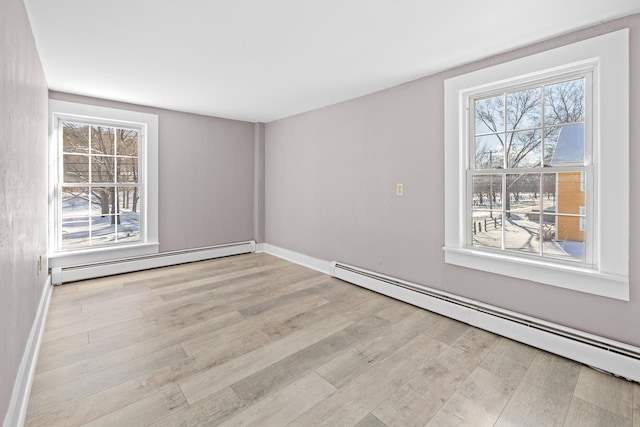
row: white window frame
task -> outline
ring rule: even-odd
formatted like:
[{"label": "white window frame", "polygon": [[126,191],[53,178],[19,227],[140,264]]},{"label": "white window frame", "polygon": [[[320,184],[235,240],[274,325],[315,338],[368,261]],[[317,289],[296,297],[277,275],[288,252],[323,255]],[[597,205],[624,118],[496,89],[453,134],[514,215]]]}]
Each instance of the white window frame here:
[{"label": "white window frame", "polygon": [[[592,81],[597,68],[596,60],[564,67],[560,70],[555,69],[542,73],[534,80],[529,77],[510,82],[506,85],[500,83],[464,91],[462,95],[468,112],[465,123],[461,124],[463,134],[469,137],[465,149],[467,160],[465,167],[467,171],[467,183],[466,194],[471,195],[473,183],[472,178],[473,174],[494,174],[502,177],[504,190],[504,180],[506,176],[516,173],[549,174],[554,173],[580,171],[581,177],[587,176],[588,186],[590,190],[587,202],[589,209],[580,213],[588,218],[580,218],[582,224],[587,220],[591,223],[593,201],[596,195],[591,181],[592,173],[585,174],[591,171],[592,159],[592,139],[593,127],[592,118],[595,113],[593,106]],[[573,79],[584,79],[585,109],[584,113],[585,121],[585,147],[583,164],[561,165],[548,168],[546,167],[524,168],[520,167],[509,169],[504,165],[501,169],[479,170],[471,166],[475,160],[475,154],[472,142],[475,136],[473,100],[480,98],[539,87]],[[473,245],[471,227],[473,211],[471,204],[471,196],[466,201],[467,220],[465,226],[466,246],[473,246],[474,250],[499,251],[504,253],[507,249],[497,249]],[[585,241],[586,250],[585,259],[586,264],[593,264],[592,250],[594,243],[590,226]],[[575,265],[576,261],[565,261],[544,256],[540,253],[522,252],[516,256],[541,258],[560,263],[566,262]],[[545,125],[546,126],[560,126],[563,124]],[[503,200],[509,193],[502,194]],[[502,228],[504,240],[505,228]],[[540,205],[540,212],[544,211]]]},{"label": "white window frame", "polygon": [[[49,210],[49,265],[53,268],[88,264],[124,258],[154,254],[158,252],[159,245],[158,236],[158,115],[125,110],[54,100],[49,100],[49,179],[50,183]],[[97,246],[71,250],[58,250],[59,226],[59,194],[58,183],[60,167],[59,163],[61,146],[59,126],[63,121],[76,121],[108,126],[134,126],[141,129],[144,136],[139,143],[140,179],[143,196],[140,201],[142,205],[140,222],[141,238],[140,242],[126,243],[108,246]]]},{"label": "white window frame", "polygon": [[[629,58],[628,28],[445,80],[445,262],[451,264],[617,299],[629,301],[629,156]],[[593,208],[587,208],[588,226],[594,228],[591,233],[592,259],[589,265],[580,264],[572,265],[545,258],[535,259],[515,253],[497,253],[470,247],[467,240],[468,218],[467,206],[468,126],[468,99],[474,94],[509,85],[515,86],[544,79],[562,73],[587,68],[593,69],[593,126],[584,132],[592,132],[593,164],[592,183],[586,183],[587,189],[592,188]]]}]

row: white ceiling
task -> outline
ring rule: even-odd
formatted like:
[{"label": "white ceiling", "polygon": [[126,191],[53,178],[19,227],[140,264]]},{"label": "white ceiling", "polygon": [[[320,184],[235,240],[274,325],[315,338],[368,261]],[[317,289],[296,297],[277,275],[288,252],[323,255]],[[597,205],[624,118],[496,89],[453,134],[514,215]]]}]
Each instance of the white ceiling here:
[{"label": "white ceiling", "polygon": [[472,61],[614,18],[640,12],[640,0],[450,0],[55,0],[24,0],[28,12],[49,87],[53,90],[207,115],[257,122],[267,122],[373,92]]}]

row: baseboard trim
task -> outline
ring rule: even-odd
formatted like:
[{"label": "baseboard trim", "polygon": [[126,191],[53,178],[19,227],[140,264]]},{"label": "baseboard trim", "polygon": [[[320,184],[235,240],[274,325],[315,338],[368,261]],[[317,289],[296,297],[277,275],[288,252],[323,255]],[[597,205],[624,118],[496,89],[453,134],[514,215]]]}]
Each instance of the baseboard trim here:
[{"label": "baseboard trim", "polygon": [[[635,382],[640,382],[640,348],[606,338],[531,317],[440,291],[334,261],[326,261],[273,245],[265,244],[265,252],[300,265],[316,270],[356,285],[470,325],[561,356]],[[337,264],[348,268],[336,269]]]},{"label": "baseboard trim", "polygon": [[334,261],[331,265],[331,275],[342,280],[436,313],[446,316],[473,326],[570,359],[632,381],[640,382],[640,348],[588,333],[499,308],[473,300],[440,291]]},{"label": "baseboard trim", "polygon": [[266,243],[264,245],[264,252],[286,260],[329,275],[331,271],[331,262],[323,260],[306,255],[270,244]]},{"label": "baseboard trim", "polygon": [[210,259],[253,252],[257,249],[254,241],[248,241],[221,245],[161,253],[145,256],[126,258],[112,261],[67,267],[60,267],[52,268],[52,281],[54,285],[70,282],[131,272]]},{"label": "baseboard trim", "polygon": [[14,385],[11,400],[9,405],[8,412],[3,424],[4,427],[10,427],[23,426],[25,421],[28,405],[30,392],[45,324],[52,293],[51,275],[47,275],[38,308],[20,364]]},{"label": "baseboard trim", "polygon": [[264,253],[266,252],[265,247],[266,244],[264,243],[257,243],[255,247],[255,253]]}]

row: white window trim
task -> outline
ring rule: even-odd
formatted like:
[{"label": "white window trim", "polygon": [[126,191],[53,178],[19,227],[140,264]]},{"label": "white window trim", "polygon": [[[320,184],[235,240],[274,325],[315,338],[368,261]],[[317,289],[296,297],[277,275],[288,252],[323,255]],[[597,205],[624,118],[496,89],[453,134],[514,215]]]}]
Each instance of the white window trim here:
[{"label": "white window trim", "polygon": [[[157,115],[132,111],[54,100],[49,100],[49,181],[49,255],[51,267],[63,267],[101,262],[130,257],[148,255],[158,253],[159,244],[158,239],[158,119]],[[59,118],[68,119],[78,119],[102,122],[110,122],[116,126],[118,122],[137,123],[145,129],[144,146],[140,147],[142,168],[145,172],[144,182],[146,197],[143,208],[144,221],[140,223],[144,229],[144,241],[139,243],[127,244],[120,246],[97,247],[71,251],[56,251],[55,245],[56,239],[56,195],[56,191],[58,168],[58,144],[56,131]]]},{"label": "white window trim", "polygon": [[[445,80],[445,262],[456,265],[622,300],[629,300],[629,98],[629,30],[625,29]],[[587,64],[595,64],[594,106],[600,106],[594,112],[593,158],[595,167],[593,183],[598,199],[594,201],[594,267],[556,263],[546,259],[532,259],[509,253],[493,253],[472,248],[466,245],[465,226],[467,217],[466,206],[466,155],[468,147],[466,99],[467,95],[495,85],[517,84],[529,80],[537,80],[547,75],[574,67],[580,68]]]}]

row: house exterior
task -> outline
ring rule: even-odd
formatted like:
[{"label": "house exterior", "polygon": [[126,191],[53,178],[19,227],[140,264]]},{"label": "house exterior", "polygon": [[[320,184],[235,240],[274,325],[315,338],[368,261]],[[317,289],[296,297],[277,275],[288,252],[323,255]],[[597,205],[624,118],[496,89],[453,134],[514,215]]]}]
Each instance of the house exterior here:
[{"label": "house exterior", "polygon": [[[556,192],[557,196],[556,213],[556,240],[585,242],[584,219],[567,215],[584,215],[586,203],[584,181],[584,175],[579,172],[558,172],[556,180]],[[584,160],[584,123],[565,125],[561,130],[551,161],[552,166],[568,165],[577,163],[582,164]]]}]

